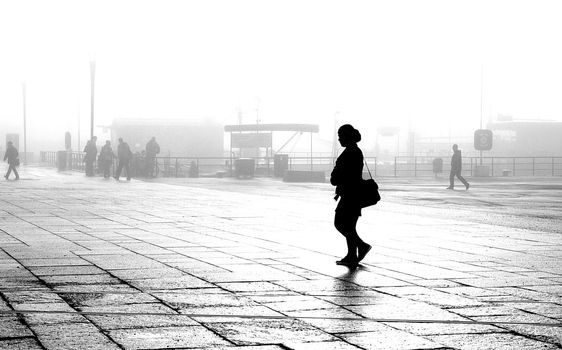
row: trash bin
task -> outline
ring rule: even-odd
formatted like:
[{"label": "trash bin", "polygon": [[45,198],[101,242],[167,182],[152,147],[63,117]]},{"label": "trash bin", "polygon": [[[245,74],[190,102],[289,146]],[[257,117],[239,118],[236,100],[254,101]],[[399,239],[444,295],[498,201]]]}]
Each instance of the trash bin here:
[{"label": "trash bin", "polygon": [[248,158],[238,158],[240,159],[236,159],[234,164],[235,166],[235,175],[237,178],[242,177],[254,177],[255,163],[254,159]]},{"label": "trash bin", "polygon": [[433,167],[433,173],[435,174],[442,173],[443,171],[443,159],[441,158],[435,158],[433,161],[432,165]]},{"label": "trash bin", "polygon": [[63,171],[66,170],[67,166],[67,152],[65,151],[57,151],[57,167],[59,171]]},{"label": "trash bin", "polygon": [[283,177],[284,175],[286,170],[288,170],[288,155],[286,154],[275,154],[274,159],[274,176],[277,177]]}]

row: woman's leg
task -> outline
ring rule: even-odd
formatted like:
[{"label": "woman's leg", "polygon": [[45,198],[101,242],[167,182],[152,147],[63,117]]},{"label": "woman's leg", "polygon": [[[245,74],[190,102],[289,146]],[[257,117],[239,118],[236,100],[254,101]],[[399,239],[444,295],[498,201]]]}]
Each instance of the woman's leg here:
[{"label": "woman's leg", "polygon": [[347,246],[348,250],[346,257],[343,259],[348,259],[357,260],[357,249],[359,245],[364,244],[362,240],[359,237],[356,230],[356,226],[359,216],[355,214],[351,214],[347,212],[341,210],[336,212],[334,220],[334,226],[346,239]]}]

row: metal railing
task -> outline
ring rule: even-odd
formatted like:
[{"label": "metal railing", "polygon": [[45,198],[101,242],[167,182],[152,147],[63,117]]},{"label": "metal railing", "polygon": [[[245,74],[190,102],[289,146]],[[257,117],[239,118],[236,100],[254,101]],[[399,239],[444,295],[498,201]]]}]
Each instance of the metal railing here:
[{"label": "metal railing", "polygon": [[[492,176],[562,176],[562,157],[463,157],[463,175],[468,176],[476,176],[477,167],[487,167],[487,175]],[[234,175],[236,158],[232,157],[156,157],[154,175],[164,177],[190,177],[207,176],[221,177]],[[393,161],[382,161],[374,157],[364,157],[373,176],[386,177],[428,177],[435,176],[433,165],[434,157],[418,157],[396,156]],[[335,163],[335,158],[325,156],[319,157],[301,156],[289,157],[286,165],[286,170],[297,171],[322,171],[329,175]],[[255,176],[273,176],[275,168],[274,157],[254,157],[255,171]],[[71,152],[68,156],[66,169],[80,171],[84,171],[84,152]],[[143,177],[147,175],[146,158],[135,156],[130,163],[132,176]],[[41,152],[40,159],[42,164],[57,167],[57,152]],[[450,157],[442,157],[442,169],[440,173],[447,175],[450,171]],[[112,174],[117,165],[115,160],[112,169]],[[364,168],[365,174],[368,169]]]},{"label": "metal railing", "polygon": [[[237,158],[231,157],[155,157],[154,175],[158,176],[167,177],[230,176],[235,175],[235,163]],[[329,174],[333,168],[336,159],[329,157],[319,157],[299,156],[288,158],[288,163],[284,165],[283,170],[300,171],[322,171]],[[275,171],[275,159],[271,157],[254,157],[255,171],[255,176],[273,176]],[[84,152],[72,152],[67,154],[66,170],[85,171]],[[146,158],[135,156],[131,161],[131,171],[133,176],[144,177],[148,175]],[[45,151],[40,153],[41,164],[49,166],[58,167],[57,152]],[[377,159],[373,157],[364,157],[373,176],[377,175]],[[112,169],[117,168],[115,160]],[[97,173],[97,161],[95,167]]]},{"label": "metal railing", "polygon": [[57,153],[53,151],[41,151],[40,154],[40,163],[43,164],[47,165],[56,166],[57,162]]},{"label": "metal railing", "polygon": [[[463,157],[463,173],[470,176],[477,176],[477,167],[486,167],[486,173],[490,176],[562,176],[562,157]],[[403,176],[410,177],[434,176],[433,165],[433,161],[436,157],[395,157],[394,164],[379,165],[379,172],[381,176],[390,176],[399,177]],[[441,173],[448,174],[450,171],[450,158],[443,158],[443,165]]]},{"label": "metal railing", "polygon": [[[156,157],[157,169],[157,173],[163,176],[170,177],[209,176],[217,175],[220,176],[232,176],[235,172],[235,163],[237,158],[223,157]],[[331,157],[289,157],[286,166],[286,170],[295,171],[322,171],[329,173],[333,168],[335,160]],[[275,160],[271,157],[254,157],[255,167],[255,174],[259,176],[273,176],[275,169]],[[365,158],[372,173],[375,177],[377,169],[376,158],[372,157]]]},{"label": "metal railing", "polygon": [[[84,172],[85,168],[84,158],[85,154],[84,152],[65,152],[66,158],[65,169],[70,170]],[[40,164],[48,166],[59,167],[59,152],[49,151],[40,151]],[[117,166],[116,160],[113,160],[111,167],[111,174],[114,175],[115,170]],[[98,166],[98,162],[94,162],[94,171],[97,173],[102,171]]]}]

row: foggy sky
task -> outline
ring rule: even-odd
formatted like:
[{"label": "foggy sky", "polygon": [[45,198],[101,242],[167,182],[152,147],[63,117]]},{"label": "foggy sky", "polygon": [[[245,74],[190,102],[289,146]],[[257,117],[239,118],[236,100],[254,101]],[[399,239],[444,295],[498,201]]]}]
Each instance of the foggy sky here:
[{"label": "foggy sky", "polygon": [[373,133],[376,126],[395,125],[435,135],[450,132],[457,135],[470,135],[480,124],[481,70],[483,66],[483,123],[500,113],[518,118],[562,120],[562,66],[560,6],[556,1],[168,1],[19,1],[0,3],[0,132],[21,132],[21,83],[26,82],[28,94],[28,124],[30,139],[76,131],[79,117],[83,139],[89,134],[89,60],[96,60],[96,125],[109,125],[113,118],[175,118],[199,120],[211,119],[224,124],[237,124],[239,109],[245,123],[263,122],[304,122],[321,124],[321,138],[330,139],[336,113],[340,121],[355,124],[365,134]]}]

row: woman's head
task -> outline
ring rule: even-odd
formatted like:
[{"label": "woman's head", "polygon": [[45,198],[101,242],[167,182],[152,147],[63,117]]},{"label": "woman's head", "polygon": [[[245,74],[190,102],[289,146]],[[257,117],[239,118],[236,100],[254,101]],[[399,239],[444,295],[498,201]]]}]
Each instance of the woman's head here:
[{"label": "woman's head", "polygon": [[361,139],[361,135],[359,131],[349,124],[346,124],[341,126],[338,130],[338,136],[340,143],[342,147],[346,147],[352,144],[354,144],[360,141]]}]

